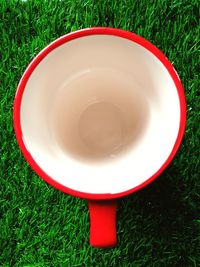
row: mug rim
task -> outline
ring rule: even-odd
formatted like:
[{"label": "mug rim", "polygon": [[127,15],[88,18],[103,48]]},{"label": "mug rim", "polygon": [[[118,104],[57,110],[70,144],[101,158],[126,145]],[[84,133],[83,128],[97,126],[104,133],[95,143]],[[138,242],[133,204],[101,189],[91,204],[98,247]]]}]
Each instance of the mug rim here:
[{"label": "mug rim", "polygon": [[[14,131],[20,148],[25,158],[35,172],[44,180],[52,186],[63,192],[77,197],[96,200],[119,198],[135,192],[146,186],[158,177],[168,166],[174,157],[181,143],[185,131],[186,123],[186,103],[184,91],[181,81],[174,67],[162,52],[153,44],[142,37],[134,33],[120,29],[105,27],[94,27],[90,28],[87,28],[72,32],[62,36],[52,42],[48,45],[37,55],[33,59],[26,69],[21,78],[14,98],[13,115]],[[151,176],[139,185],[128,190],[117,193],[104,193],[98,194],[82,192],[72,189],[61,184],[56,181],[51,177],[36,163],[27,147],[23,136],[20,117],[20,112],[23,93],[30,76],[39,63],[53,50],[65,43],[66,43],[77,38],[93,35],[99,35],[97,34],[107,35],[111,35],[124,38],[139,44],[153,54],[162,63],[172,79],[177,90],[180,104],[180,122],[178,134],[172,150],[168,157],[159,169]]]}]

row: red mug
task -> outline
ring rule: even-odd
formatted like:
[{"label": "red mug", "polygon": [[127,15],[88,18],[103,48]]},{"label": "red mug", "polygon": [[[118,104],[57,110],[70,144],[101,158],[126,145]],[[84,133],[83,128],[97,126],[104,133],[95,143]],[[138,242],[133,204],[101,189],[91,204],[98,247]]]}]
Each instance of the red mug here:
[{"label": "red mug", "polygon": [[177,73],[172,65],[160,50],[148,41],[133,33],[118,29],[98,27],[85,29],[70,33],[59,38],[47,46],[34,58],[25,71],[19,83],[14,102],[14,128],[17,140],[24,156],[35,172],[52,186],[68,194],[78,197],[88,199],[90,216],[90,244],[95,247],[108,247],[116,245],[116,214],[117,204],[116,199],[132,193],[146,186],[162,173],[171,161],[176,153],[183,137],[186,121],[186,105],[183,87]]}]

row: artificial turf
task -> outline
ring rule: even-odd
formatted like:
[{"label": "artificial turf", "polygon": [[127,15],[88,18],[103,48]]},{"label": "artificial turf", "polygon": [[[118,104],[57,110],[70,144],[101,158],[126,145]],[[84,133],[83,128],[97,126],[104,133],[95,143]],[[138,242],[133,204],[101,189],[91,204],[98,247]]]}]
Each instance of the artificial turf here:
[{"label": "artificial turf", "polygon": [[[199,164],[199,144],[200,130],[198,93],[199,85],[199,39],[200,35],[199,16],[199,0],[144,0],[136,1],[126,0],[97,1],[91,0],[41,1],[29,1],[0,0],[0,153],[1,157],[0,166],[0,177],[1,181],[0,196],[0,266],[106,266],[157,266],[181,267],[200,266],[200,183],[198,170]],[[187,102],[187,124],[185,136],[180,149],[174,160],[164,173],[150,185],[138,192],[120,200],[117,219],[118,239],[117,247],[105,250],[92,248],[88,243],[89,235],[89,220],[86,200],[75,198],[58,191],[47,184],[35,174],[26,162],[19,149],[14,134],[12,120],[12,108],[15,91],[19,80],[27,65],[34,56],[51,41],[62,35],[78,29],[93,26],[107,26],[120,28],[134,32],[146,38],[160,48],[174,65],[182,81],[185,91]]]}]

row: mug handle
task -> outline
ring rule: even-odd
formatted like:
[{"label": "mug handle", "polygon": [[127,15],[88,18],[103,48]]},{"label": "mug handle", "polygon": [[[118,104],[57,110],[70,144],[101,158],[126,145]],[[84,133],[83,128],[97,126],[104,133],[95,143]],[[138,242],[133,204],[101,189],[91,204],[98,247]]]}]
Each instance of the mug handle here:
[{"label": "mug handle", "polygon": [[116,225],[116,219],[117,201],[115,200],[89,200],[88,205],[89,205],[90,221],[90,244],[94,247],[98,247],[102,248],[107,247],[111,247],[115,246],[117,242]]}]

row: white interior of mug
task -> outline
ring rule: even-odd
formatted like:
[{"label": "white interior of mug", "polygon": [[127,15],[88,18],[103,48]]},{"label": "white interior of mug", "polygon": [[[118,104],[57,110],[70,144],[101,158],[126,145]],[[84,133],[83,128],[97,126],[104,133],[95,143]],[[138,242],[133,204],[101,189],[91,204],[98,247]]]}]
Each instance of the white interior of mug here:
[{"label": "white interior of mug", "polygon": [[39,63],[32,73],[27,83],[22,97],[21,108],[21,125],[24,143],[35,161],[43,170],[47,174],[62,185],[78,191],[97,194],[117,193],[129,190],[141,184],[154,174],[165,162],[172,150],[178,134],[180,122],[180,103],[176,87],[166,68],[152,53],[142,46],[127,39],[110,35],[91,35],[72,40],[54,49]]}]

